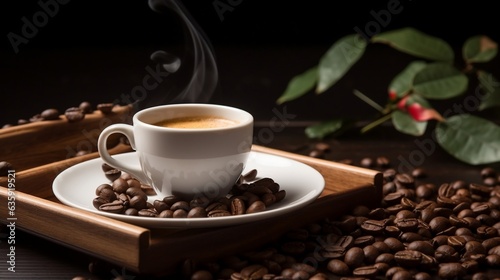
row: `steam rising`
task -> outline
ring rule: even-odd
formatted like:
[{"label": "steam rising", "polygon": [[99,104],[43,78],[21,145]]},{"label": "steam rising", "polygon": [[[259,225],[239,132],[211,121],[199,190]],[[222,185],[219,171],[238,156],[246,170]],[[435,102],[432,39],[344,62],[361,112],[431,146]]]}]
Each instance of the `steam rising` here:
[{"label": "steam rising", "polygon": [[183,60],[181,64],[181,59],[165,51],[160,50],[155,52],[151,55],[151,59],[157,63],[161,63],[163,68],[170,73],[175,73],[179,70],[183,70],[189,67],[190,74],[187,85],[183,86],[175,96],[171,103],[196,102],[205,103],[209,101],[213,94],[216,88],[218,79],[218,73],[215,60],[210,43],[203,35],[198,27],[189,15],[184,6],[174,0],[149,0],[149,5],[152,10],[159,13],[164,13],[168,10],[172,11],[179,17],[187,32],[186,41],[186,53],[192,57],[192,60]]}]

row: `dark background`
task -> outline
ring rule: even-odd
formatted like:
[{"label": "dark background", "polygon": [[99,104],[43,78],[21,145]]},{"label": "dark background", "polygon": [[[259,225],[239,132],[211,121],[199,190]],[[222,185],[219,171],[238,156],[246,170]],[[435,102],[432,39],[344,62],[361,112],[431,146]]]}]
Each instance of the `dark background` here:
[{"label": "dark background", "polygon": [[[326,50],[340,37],[354,32],[355,26],[363,30],[367,24],[376,22],[373,14],[387,9],[389,3],[398,3],[402,12],[392,15],[380,30],[385,31],[410,26],[448,41],[456,50],[459,59],[461,45],[471,35],[486,34],[499,43],[498,16],[490,1],[424,1],[412,0],[390,1],[211,1],[180,1],[201,28],[212,45],[219,72],[218,87],[209,102],[232,105],[248,110],[259,120],[268,121],[278,109],[294,115],[297,120],[316,120],[342,115],[374,113],[373,109],[352,95],[352,89],[358,89],[383,105],[387,97],[386,89],[389,82],[413,58],[380,44],[371,44],[363,57],[342,80],[329,91],[319,96],[312,93],[294,101],[278,106],[275,101],[283,92],[292,77],[315,65]],[[16,123],[19,118],[28,118],[51,106],[62,111],[86,100],[94,104],[112,102],[124,94],[129,95],[134,87],[141,84],[147,67],[155,67],[149,55],[158,50],[168,51],[184,59],[186,47],[181,23],[174,13],[154,13],[146,1],[69,1],[65,4],[58,4],[58,9],[26,44],[20,44],[16,54],[7,36],[11,32],[21,35],[24,17],[33,23],[33,16],[42,10],[40,4],[57,1],[36,1],[12,1],[2,3],[1,12],[0,90],[1,96],[0,123]],[[180,74],[170,76],[157,88],[149,92],[141,107],[169,103],[175,91],[186,82]],[[498,58],[483,67],[498,75]],[[214,4],[221,9],[230,8],[218,13]]]}]

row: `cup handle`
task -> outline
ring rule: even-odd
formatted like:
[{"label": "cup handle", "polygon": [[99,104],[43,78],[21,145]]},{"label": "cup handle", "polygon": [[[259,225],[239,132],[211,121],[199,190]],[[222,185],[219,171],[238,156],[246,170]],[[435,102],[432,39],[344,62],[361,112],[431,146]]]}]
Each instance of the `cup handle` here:
[{"label": "cup handle", "polygon": [[109,136],[115,133],[121,133],[127,137],[132,148],[132,149],[136,150],[135,144],[135,140],[133,132],[133,126],[126,124],[114,124],[107,127],[101,132],[99,136],[97,145],[99,154],[102,160],[109,165],[115,168],[128,173],[138,180],[142,183],[147,183],[149,181],[140,168],[135,167],[131,165],[125,164],[117,160],[110,155],[107,149],[107,140]]}]

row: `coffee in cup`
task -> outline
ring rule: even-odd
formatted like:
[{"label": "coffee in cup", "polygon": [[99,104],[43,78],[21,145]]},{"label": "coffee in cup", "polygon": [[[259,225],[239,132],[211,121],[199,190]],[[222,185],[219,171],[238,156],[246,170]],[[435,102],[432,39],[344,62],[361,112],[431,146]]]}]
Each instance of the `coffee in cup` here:
[{"label": "coffee in cup", "polygon": [[[252,146],[253,128],[253,116],[247,112],[233,107],[210,104],[177,104],[153,107],[137,112],[133,117],[133,124],[114,124],[104,129],[98,138],[98,150],[103,161],[113,167],[128,173],[145,184],[151,185],[161,196],[175,195],[185,199],[190,199],[202,196],[210,198],[216,198],[224,196],[228,193],[241,174],[246,164]],[[115,133],[124,134],[128,139],[137,156],[137,163],[121,162],[112,157],[107,150],[106,143],[109,136]]]},{"label": "coffee in cup", "polygon": [[237,122],[232,120],[227,119],[215,116],[194,116],[192,117],[186,117],[170,119],[164,120],[154,124],[156,125],[171,128],[201,129],[218,128],[229,127],[237,124]]}]

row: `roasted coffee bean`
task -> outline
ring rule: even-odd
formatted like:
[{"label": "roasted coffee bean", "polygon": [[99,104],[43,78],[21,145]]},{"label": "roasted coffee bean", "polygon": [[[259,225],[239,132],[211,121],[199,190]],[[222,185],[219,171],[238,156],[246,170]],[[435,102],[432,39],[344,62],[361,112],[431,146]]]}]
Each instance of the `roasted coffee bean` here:
[{"label": "roasted coffee bean", "polygon": [[215,210],[222,210],[227,211],[229,210],[226,204],[221,202],[213,202],[206,207],[206,211],[209,212]]},{"label": "roasted coffee bean", "polygon": [[455,194],[457,190],[452,185],[448,183],[441,184],[438,190],[438,196],[450,198],[451,197]]},{"label": "roasted coffee bean", "polygon": [[264,203],[261,201],[255,201],[255,202],[248,206],[245,213],[248,214],[256,213],[260,212],[265,211],[266,207]]},{"label": "roasted coffee bean", "polygon": [[378,220],[365,220],[361,226],[361,228],[366,232],[372,234],[382,234],[385,228],[385,222]]},{"label": "roasted coffee bean", "polygon": [[382,253],[376,258],[374,262],[375,264],[380,263],[385,263],[392,266],[393,265],[395,264],[394,254],[390,253]]},{"label": "roasted coffee bean", "polygon": [[480,272],[476,272],[478,273],[474,273],[472,277],[472,280],[487,280],[491,279],[485,274],[487,273]]},{"label": "roasted coffee bean", "polygon": [[99,210],[102,211],[110,213],[120,214],[124,212],[125,208],[122,203],[121,201],[115,200],[115,201],[103,204],[99,206]]},{"label": "roasted coffee bean", "polygon": [[268,207],[272,205],[276,202],[276,196],[272,193],[267,193],[263,195],[262,196],[261,201],[266,205],[264,206]]},{"label": "roasted coffee bean", "polygon": [[416,168],[412,171],[411,175],[415,178],[423,178],[427,176],[426,171],[422,168]]},{"label": "roasted coffee bean", "polygon": [[130,198],[129,205],[131,207],[137,209],[135,210],[140,210],[146,208],[147,208],[147,202],[143,197],[137,196],[132,196],[134,197]]},{"label": "roasted coffee bean", "polygon": [[45,120],[54,120],[59,119],[59,116],[60,114],[58,110],[54,108],[49,108],[51,109],[47,109],[41,112],[40,117]]},{"label": "roasted coffee bean", "polygon": [[447,279],[460,279],[464,277],[467,273],[465,268],[459,263],[444,263],[439,266],[438,275],[440,278]]},{"label": "roasted coffee bean", "polygon": [[375,162],[372,158],[368,157],[364,157],[366,158],[361,159],[360,164],[362,167],[369,168],[375,166]]},{"label": "roasted coffee bean", "polygon": [[193,207],[187,214],[187,218],[205,218],[207,217],[207,213],[205,209],[203,207],[197,206],[198,207]]},{"label": "roasted coffee bean", "polygon": [[93,113],[92,103],[91,105],[91,103],[87,101],[84,101],[80,103],[79,107],[82,111],[85,114],[89,114]]},{"label": "roasted coffee bean", "polygon": [[422,253],[418,251],[412,250],[405,250],[397,252],[394,255],[395,261],[400,265],[404,267],[410,267],[408,268],[416,267],[421,263],[422,257]]},{"label": "roasted coffee bean", "polygon": [[110,169],[105,171],[104,170],[105,177],[112,181],[113,181],[119,178],[122,172],[120,170],[116,169]]},{"label": "roasted coffee bean", "polygon": [[129,186],[129,188],[139,188],[141,187],[141,183],[136,179],[132,178],[128,179],[126,181]]},{"label": "roasted coffee bean", "polygon": [[366,264],[374,264],[376,259],[380,254],[379,250],[374,246],[372,245],[368,245],[363,248],[364,256],[365,257],[364,259]]},{"label": "roasted coffee bean", "polygon": [[344,258],[344,261],[349,267],[354,268],[358,267],[362,265],[364,261],[364,252],[362,248],[358,247],[353,247],[346,251]]},{"label": "roasted coffee bean", "polygon": [[487,186],[482,185],[473,183],[472,182],[469,186],[469,190],[473,193],[471,194],[476,194],[482,197],[485,197],[489,195],[491,191],[491,188]]},{"label": "roasted coffee bean", "polygon": [[384,184],[382,190],[384,196],[390,194],[390,193],[394,193],[396,190],[396,186],[394,182],[391,181]]},{"label": "roasted coffee bean", "polygon": [[410,272],[406,270],[400,270],[396,272],[395,272],[391,279],[392,280],[413,280],[413,278]]},{"label": "roasted coffee bean", "polygon": [[391,182],[394,178],[397,173],[397,171],[396,170],[392,168],[388,168],[383,171],[383,177],[386,182]]},{"label": "roasted coffee bean", "polygon": [[400,202],[404,195],[402,192],[394,192],[387,194],[384,198],[384,202],[388,204],[386,205],[394,205]]},{"label": "roasted coffee bean", "polygon": [[405,249],[405,245],[398,239],[393,237],[389,237],[385,239],[384,242],[388,247],[392,253],[393,253],[404,250]]},{"label": "roasted coffee bean", "polygon": [[500,245],[500,237],[493,237],[491,238],[485,239],[481,244],[484,248],[487,252],[488,251],[492,248]]},{"label": "roasted coffee bean", "polygon": [[370,279],[378,275],[379,271],[376,266],[361,266],[363,267],[358,267],[353,270],[352,273],[354,276],[361,277],[365,277]]},{"label": "roasted coffee bean", "polygon": [[[147,201],[148,197],[142,190],[140,187],[128,187],[125,192],[125,193],[131,197],[138,196]],[[127,182],[126,185],[120,187],[120,186],[115,187],[118,188],[126,188],[124,187],[129,185],[128,184]]]},{"label": "roasted coffee bean", "polygon": [[425,238],[421,235],[417,233],[413,232],[405,232],[401,234],[399,238],[402,242],[407,243],[409,243],[415,241],[424,240]]},{"label": "roasted coffee bean", "polygon": [[339,259],[344,258],[346,251],[346,249],[344,247],[336,245],[325,245],[319,250],[320,254],[323,258],[334,259]]},{"label": "roasted coffee bean", "polygon": [[413,176],[409,175],[411,174],[403,173],[399,173],[395,176],[394,180],[398,183],[407,188],[414,187],[414,181],[415,183]]},{"label": "roasted coffee bean", "polygon": [[243,174],[240,176],[240,180],[243,182],[250,182],[255,180],[257,176],[258,173],[256,169],[253,169],[247,172],[248,173]]},{"label": "roasted coffee bean", "polygon": [[219,209],[215,209],[217,210],[212,210],[208,212],[207,216],[210,217],[218,217],[231,216],[231,212],[228,212],[230,211]]},{"label": "roasted coffee bean", "polygon": [[381,167],[384,168],[386,168],[390,166],[390,162],[389,158],[388,158],[384,156],[378,156],[376,159],[376,164]]},{"label": "roasted coffee bean", "polygon": [[9,170],[13,170],[13,166],[10,162],[4,161],[0,161],[0,176],[8,176],[9,172]]},{"label": "roasted coffee bean", "polygon": [[361,236],[355,239],[353,243],[354,246],[362,247],[373,244],[375,242],[375,238],[373,236],[369,235],[363,235],[365,236]]},{"label": "roasted coffee bean", "polygon": [[301,263],[298,262],[291,264],[290,268],[294,269],[297,271],[303,271],[310,275],[315,274],[317,270],[314,266],[305,263]]},{"label": "roasted coffee bean", "polygon": [[96,189],[95,194],[98,196],[100,196],[100,193],[105,189],[109,189],[109,190],[113,191],[113,187],[109,184],[103,184],[99,185]]},{"label": "roasted coffee bean", "polygon": [[419,272],[414,275],[413,276],[413,280],[431,280],[432,278],[432,277],[429,273],[425,272]]},{"label": "roasted coffee bean", "polygon": [[166,210],[164,210],[158,214],[158,217],[161,218],[173,218],[174,214],[173,216],[174,212],[172,210],[168,209]]},{"label": "roasted coffee bean", "polygon": [[173,211],[173,218],[187,218],[188,216],[188,211],[190,210],[181,209],[183,208],[179,208],[175,210],[170,209]]},{"label": "roasted coffee bean", "polygon": [[142,184],[141,183],[140,188],[147,196],[152,196],[157,195],[157,194],[153,187],[152,187],[148,185]]},{"label": "roasted coffee bean", "polygon": [[132,216],[138,216],[138,210],[134,208],[127,208],[124,212],[125,215]]},{"label": "roasted coffee bean", "polygon": [[99,197],[106,201],[111,202],[117,199],[116,193],[111,189],[107,187],[103,187],[97,192]]},{"label": "roasted coffee bean", "polygon": [[344,236],[339,236],[333,243],[333,245],[341,246],[342,247],[348,249],[351,247],[354,242],[354,237],[349,235],[342,235]]},{"label": "roasted coffee bean", "polygon": [[465,268],[467,274],[472,274],[479,270],[479,264],[477,261],[473,260],[463,260],[461,264],[463,268]]},{"label": "roasted coffee bean", "polygon": [[210,271],[206,270],[198,270],[191,274],[191,280],[212,280],[213,278],[212,274]]},{"label": "roasted coffee bean", "polygon": [[179,209],[181,209],[185,211],[187,215],[187,213],[190,209],[189,203],[185,201],[178,201],[171,205],[170,210],[174,211],[174,212]]},{"label": "roasted coffee bean", "polygon": [[167,196],[163,198],[163,200],[167,205],[171,206],[175,203],[181,200],[179,199],[181,198],[175,197],[177,196],[169,195],[171,196]]},{"label": "roasted coffee bean", "polygon": [[431,243],[427,241],[413,241],[407,245],[407,249],[410,250],[418,251],[424,254],[431,256],[433,256],[435,252],[435,250]]},{"label": "roasted coffee bean", "polygon": [[460,236],[449,236],[447,240],[447,244],[452,247],[457,251],[458,251],[462,250],[465,246],[466,242],[465,238],[464,238]]},{"label": "roasted coffee bean", "polygon": [[373,243],[372,246],[376,248],[379,253],[387,253],[391,252],[391,248],[382,240],[381,240]]},{"label": "roasted coffee bean", "polygon": [[97,105],[97,110],[101,111],[103,114],[107,114],[111,113],[114,106],[114,104],[112,103],[102,103]]},{"label": "roasted coffee bean", "polygon": [[125,193],[129,186],[125,179],[121,178],[118,178],[112,182],[113,191],[117,192],[118,193]]},{"label": "roasted coffee bean", "polygon": [[78,122],[84,119],[85,117],[85,115],[81,109],[77,107],[70,107],[72,108],[68,108],[65,112],[65,116],[68,122]]},{"label": "roasted coffee bean", "polygon": [[283,190],[280,190],[274,194],[275,196],[275,202],[279,202],[283,200],[286,196],[286,190],[282,189]]},{"label": "roasted coffee bean", "polygon": [[437,247],[434,254],[435,258],[441,263],[456,262],[460,259],[460,255],[459,254],[452,246],[448,245],[442,245],[438,247]]},{"label": "roasted coffee bean", "polygon": [[342,276],[346,276],[351,274],[351,271],[349,267],[346,263],[341,260],[337,259],[333,259],[327,262],[327,269],[331,272],[337,275]]},{"label": "roasted coffee bean", "polygon": [[432,219],[429,223],[429,225],[433,233],[439,233],[449,228],[451,225],[450,221],[447,218],[439,216]]},{"label": "roasted coffee bean", "polygon": [[97,197],[93,199],[93,206],[97,209],[99,209],[100,206],[106,203],[107,203],[111,202],[109,201],[108,200],[101,197]]},{"label": "roasted coffee bean", "polygon": [[403,232],[413,232],[418,228],[419,224],[418,220],[415,218],[406,218],[404,219],[399,219],[396,221],[395,222],[397,227]]},{"label": "roasted coffee bean", "polygon": [[490,254],[486,256],[485,260],[488,266],[493,268],[497,268],[500,267],[500,255],[496,254]]},{"label": "roasted coffee bean", "polygon": [[160,213],[165,210],[169,210],[170,209],[170,205],[169,205],[162,200],[154,200],[153,202],[153,206],[156,210],[159,214]]},{"label": "roasted coffee bean", "polygon": [[138,215],[140,216],[147,217],[157,217],[158,213],[157,214],[156,210],[148,208],[146,208],[138,211]]}]

